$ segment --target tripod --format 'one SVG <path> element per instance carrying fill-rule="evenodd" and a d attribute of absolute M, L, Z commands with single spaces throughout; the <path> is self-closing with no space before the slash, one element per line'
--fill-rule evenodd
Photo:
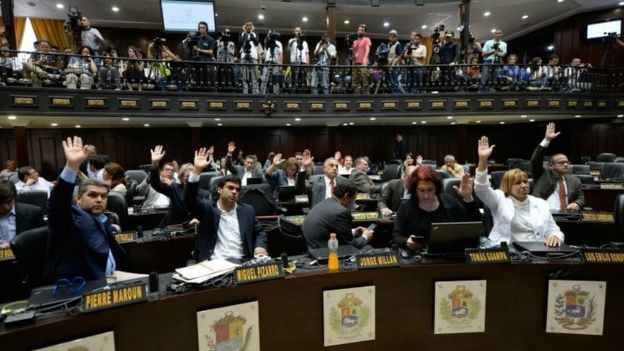
<path fill-rule="evenodd" d="M 613 54 L 615 50 L 614 44 L 614 38 L 610 37 L 606 39 L 605 39 L 601 61 L 601 66 L 605 67 L 608 59 L 610 62 L 609 66 L 613 66 L 614 65 Z"/>

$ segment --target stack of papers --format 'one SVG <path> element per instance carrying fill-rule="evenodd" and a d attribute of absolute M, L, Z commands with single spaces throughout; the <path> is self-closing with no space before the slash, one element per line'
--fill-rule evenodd
<path fill-rule="evenodd" d="M 213 260 L 206 260 L 191 266 L 176 269 L 171 278 L 187 283 L 194 284 L 201 284 L 218 276 L 232 272 L 238 265 L 222 259 L 215 259 Z"/>

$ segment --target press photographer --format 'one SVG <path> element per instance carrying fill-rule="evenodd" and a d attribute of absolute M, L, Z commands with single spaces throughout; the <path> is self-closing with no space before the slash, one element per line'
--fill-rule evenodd
<path fill-rule="evenodd" d="M 498 75 L 499 67 L 492 67 L 492 65 L 498 64 L 503 62 L 507 52 L 507 44 L 502 39 L 503 34 L 502 30 L 498 29 L 495 32 L 495 38 L 487 41 L 486 42 L 483 47 L 484 66 L 481 74 L 481 82 L 479 90 L 483 92 L 487 89 L 487 84 L 491 84 L 494 82 L 488 82 L 491 76 L 493 81 Z"/>
<path fill-rule="evenodd" d="M 305 39 L 301 27 L 295 27 L 293 31 L 294 37 L 289 40 L 288 47 L 290 53 L 291 75 L 291 92 L 294 93 L 306 86 L 307 79 L 306 78 L 306 71 L 304 67 L 300 67 L 299 65 L 305 65 L 309 64 L 309 49 L 308 44 Z"/>
<path fill-rule="evenodd" d="M 403 48 L 401 44 L 398 40 L 398 32 L 395 30 L 391 30 L 388 35 L 387 51 L 386 64 L 390 66 L 396 66 L 401 64 L 402 60 L 401 55 L 403 51 Z M 389 79 L 391 87 L 392 93 L 403 93 L 405 92 L 403 88 L 400 83 L 400 73 L 401 73 L 399 68 L 394 67 L 389 70 Z"/>
<path fill-rule="evenodd" d="M 236 58 L 236 46 L 234 42 L 231 38 L 229 29 L 226 28 L 223 32 L 219 33 L 216 42 L 216 61 L 222 63 L 228 63 L 228 65 L 219 65 L 217 70 L 218 80 L 223 87 L 232 88 L 236 83 L 234 76 L 234 72 L 231 64 L 235 62 Z"/>
<path fill-rule="evenodd" d="M 239 34 L 239 44 L 241 47 L 240 54 L 242 66 L 241 67 L 241 74 L 243 82 L 243 94 L 249 93 L 249 84 L 251 84 L 253 94 L 259 94 L 259 89 L 258 80 L 259 74 L 257 65 L 259 57 L 257 48 L 259 44 L 258 38 L 254 31 L 254 26 L 251 20 L 246 20 L 244 25 L 242 27 L 243 31 Z"/>
<path fill-rule="evenodd" d="M 188 33 L 186 38 L 181 42 L 186 45 L 189 50 L 189 54 L 192 60 L 201 61 L 213 61 L 214 59 L 213 52 L 215 44 L 214 40 L 208 33 L 208 26 L 206 22 L 202 21 L 198 23 L 198 33 L 194 32 Z"/>
<path fill-rule="evenodd" d="M 318 93 L 318 88 L 319 76 L 324 95 L 329 95 L 329 67 L 337 55 L 335 45 L 331 44 L 328 33 L 324 33 L 321 39 L 317 44 L 314 51 L 314 55 L 316 59 L 315 67 L 312 72 L 311 84 L 312 86 L 312 94 L 317 95 Z"/>
<path fill-rule="evenodd" d="M 172 76 L 173 68 L 167 61 L 181 61 L 180 57 L 174 53 L 165 45 L 166 39 L 158 37 L 156 36 L 148 46 L 147 58 L 150 60 L 154 60 L 158 61 L 151 65 L 148 76 L 153 77 L 156 81 L 161 91 L 165 91 L 167 87 L 167 81 Z"/>
<path fill-rule="evenodd" d="M 270 83 L 273 89 L 272 90 L 274 94 L 279 94 L 282 75 L 281 65 L 283 57 L 283 48 L 280 40 L 281 34 L 270 29 L 265 39 L 265 54 L 264 61 L 265 65 L 263 69 L 261 80 L 261 94 L 265 94 L 268 93 L 267 85 Z"/>
<path fill-rule="evenodd" d="M 423 66 L 426 64 L 427 50 L 426 46 L 422 42 L 422 34 L 415 32 L 411 32 L 410 37 L 410 42 L 405 45 L 402 56 L 403 61 L 406 66 L 412 66 L 407 69 L 406 90 L 407 90 L 413 93 L 419 92 L 422 88 L 424 84 L 424 70 Z"/>

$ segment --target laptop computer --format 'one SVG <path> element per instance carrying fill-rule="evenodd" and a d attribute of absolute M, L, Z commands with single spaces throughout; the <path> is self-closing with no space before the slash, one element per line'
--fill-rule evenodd
<path fill-rule="evenodd" d="M 521 252 L 528 251 L 535 255 L 546 256 L 561 256 L 573 253 L 579 251 L 562 242 L 559 247 L 550 247 L 546 245 L 540 241 L 532 241 L 528 242 L 512 242 L 516 250 Z"/>
<path fill-rule="evenodd" d="M 308 254 L 314 259 L 321 264 L 324 264 L 328 262 L 329 254 L 329 248 L 317 248 L 315 249 L 308 249 Z M 338 247 L 337 253 L 339 258 L 343 258 L 348 257 L 359 254 L 361 250 L 351 245 L 342 245 Z"/>
<path fill-rule="evenodd" d="M 455 222 L 431 223 L 431 234 L 430 232 L 427 254 L 441 254 L 452 255 L 459 254 L 464 255 L 466 248 L 479 248 L 482 222 Z"/>
<path fill-rule="evenodd" d="M 278 201 L 283 203 L 288 202 L 293 202 L 295 199 L 296 191 L 296 187 L 294 186 L 280 186 L 278 189 Z"/>
<path fill-rule="evenodd" d="M 56 285 L 41 286 L 33 289 L 28 302 L 28 308 L 35 308 L 39 309 L 56 305 L 60 305 L 71 300 L 79 298 L 85 293 L 107 286 L 106 278 L 97 280 L 85 282 L 85 285 L 80 289 L 72 289 L 72 287 L 62 288 L 57 288 L 54 294 Z"/>
<path fill-rule="evenodd" d="M 249 177 L 251 178 L 247 178 L 247 183 L 245 184 L 249 185 L 260 184 L 263 182 L 263 178 L 259 177 Z"/>

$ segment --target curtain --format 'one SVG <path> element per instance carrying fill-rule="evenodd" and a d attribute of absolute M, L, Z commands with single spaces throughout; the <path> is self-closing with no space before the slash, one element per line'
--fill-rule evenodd
<path fill-rule="evenodd" d="M 73 48 L 71 35 L 65 32 L 63 24 L 64 24 L 64 20 L 37 18 L 30 18 L 35 34 L 38 40 L 44 39 L 48 39 L 53 46 L 57 46 L 62 53 L 65 48 Z"/>
<path fill-rule="evenodd" d="M 14 20 L 15 24 L 14 28 L 15 32 L 17 47 L 18 48 L 20 48 L 22 43 L 25 26 L 26 18 L 24 17 L 15 17 Z"/>
<path fill-rule="evenodd" d="M 432 44 L 432 40 L 431 37 L 427 37 L 423 36 L 422 39 L 422 44 L 426 46 L 427 52 L 427 57 L 425 58 L 425 62 L 428 63 L 429 63 L 430 57 L 431 59 L 433 53 L 432 48 L 433 48 Z"/>

